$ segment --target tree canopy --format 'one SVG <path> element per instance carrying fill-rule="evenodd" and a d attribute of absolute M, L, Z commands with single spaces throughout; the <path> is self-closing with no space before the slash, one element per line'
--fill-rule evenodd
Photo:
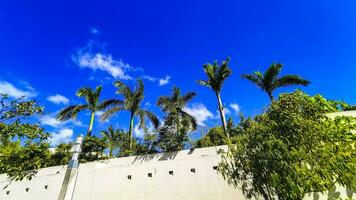
<path fill-rule="evenodd" d="M 352 132 L 356 127 L 356 119 L 351 117 L 339 117 L 331 119 L 325 115 L 329 112 L 333 112 L 338 107 L 319 96 L 309 96 L 300 91 L 280 95 L 279 99 L 271 104 L 264 113 L 255 117 L 243 131 L 237 139 L 235 144 L 231 145 L 228 153 L 224 158 L 219 170 L 228 182 L 242 189 L 247 198 L 262 197 L 266 199 L 301 199 L 312 192 L 326 192 L 333 189 L 336 184 L 346 187 L 351 187 L 355 176 L 356 166 L 355 136 Z"/>

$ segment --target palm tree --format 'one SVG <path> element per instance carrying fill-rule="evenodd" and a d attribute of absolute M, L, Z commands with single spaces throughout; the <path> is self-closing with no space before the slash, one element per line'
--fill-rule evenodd
<path fill-rule="evenodd" d="M 211 88 L 214 92 L 217 98 L 218 102 L 218 106 L 221 119 L 224 131 L 227 136 L 227 138 L 229 138 L 229 134 L 227 131 L 226 121 L 223 104 L 222 105 L 221 95 L 220 95 L 223 85 L 224 81 L 230 76 L 232 72 L 230 68 L 228 67 L 229 61 L 229 56 L 227 59 L 223 61 L 221 65 L 220 66 L 216 60 L 213 64 L 208 63 L 204 65 L 204 71 L 208 78 L 207 80 L 199 80 L 198 83 L 204 86 Z"/>
<path fill-rule="evenodd" d="M 101 133 L 107 144 L 107 146 L 109 150 L 109 157 L 112 158 L 113 156 L 113 150 L 119 146 L 120 141 L 124 139 L 122 138 L 124 135 L 123 131 L 119 129 L 114 129 L 111 124 L 106 131 L 102 131 Z"/>
<path fill-rule="evenodd" d="M 94 91 L 92 88 L 84 87 L 79 89 L 76 94 L 78 97 L 82 97 L 85 98 L 86 103 L 85 104 L 73 105 L 67 107 L 60 111 L 57 115 L 57 119 L 61 121 L 63 121 L 76 118 L 79 112 L 86 110 L 90 111 L 91 115 L 89 127 L 87 132 L 87 136 L 91 136 L 94 120 L 95 114 L 97 111 L 101 111 L 111 106 L 112 106 L 123 103 L 119 101 L 114 99 L 107 100 L 100 102 L 99 103 L 99 98 L 102 90 L 102 86 L 97 86 Z"/>
<path fill-rule="evenodd" d="M 158 128 L 159 124 L 159 120 L 152 112 L 145 110 L 140 107 L 142 102 L 144 98 L 144 86 L 142 80 L 138 79 L 137 82 L 136 88 L 133 90 L 128 86 L 124 83 L 120 81 L 116 81 L 114 84 L 118 89 L 116 93 L 123 95 L 124 99 L 121 104 L 118 104 L 106 110 L 101 117 L 101 120 L 105 120 L 112 116 L 118 112 L 123 111 L 127 111 L 130 113 L 129 136 L 132 139 L 132 133 L 134 126 L 134 117 L 138 117 L 140 121 L 139 129 L 140 128 L 146 129 L 145 122 L 145 118 L 147 118 L 151 121 L 155 128 Z M 130 150 L 132 147 L 132 143 L 130 138 Z"/>
<path fill-rule="evenodd" d="M 306 86 L 311 83 L 310 82 L 310 81 L 303 79 L 296 75 L 287 75 L 280 77 L 278 77 L 280 73 L 282 68 L 282 64 L 276 63 L 278 64 L 273 64 L 263 73 L 259 71 L 254 72 L 251 74 L 244 74 L 243 73 L 242 78 L 249 80 L 255 84 L 261 89 L 267 93 L 271 101 L 275 100 L 274 99 L 273 95 L 273 91 L 277 89 L 277 88 L 289 86 L 294 85 L 301 85 Z"/>
<path fill-rule="evenodd" d="M 186 128 L 186 131 L 192 130 L 192 131 L 196 130 L 197 126 L 197 123 L 195 118 L 186 112 L 185 113 L 184 108 L 196 95 L 197 94 L 193 92 L 189 92 L 181 96 L 181 92 L 179 88 L 175 87 L 174 86 L 172 96 L 162 96 L 158 98 L 157 105 L 161 107 L 162 107 L 162 111 L 167 113 L 167 116 L 165 118 L 165 125 L 172 126 L 170 125 L 175 125 L 178 133 L 181 128 Z"/>

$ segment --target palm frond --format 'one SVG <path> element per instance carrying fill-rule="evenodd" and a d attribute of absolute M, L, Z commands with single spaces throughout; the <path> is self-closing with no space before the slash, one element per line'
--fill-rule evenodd
<path fill-rule="evenodd" d="M 193 99 L 196 95 L 196 93 L 194 92 L 189 92 L 187 93 L 183 96 L 182 97 L 183 104 L 186 104 Z"/>
<path fill-rule="evenodd" d="M 265 72 L 263 76 L 264 84 L 266 88 L 271 88 L 274 82 L 278 79 L 278 75 L 280 74 L 282 68 L 282 64 L 276 63 L 278 64 L 272 64 Z"/>
<path fill-rule="evenodd" d="M 273 87 L 273 89 L 280 87 L 283 87 L 293 85 L 301 85 L 306 86 L 310 84 L 310 81 L 303 79 L 300 77 L 296 75 L 287 75 L 282 77 L 277 80 Z"/>
<path fill-rule="evenodd" d="M 56 118 L 61 121 L 70 120 L 68 119 L 76 118 L 79 112 L 83 110 L 88 109 L 88 105 L 84 105 L 86 104 L 82 105 L 75 105 L 69 106 L 62 110 L 57 114 Z"/>
<path fill-rule="evenodd" d="M 105 100 L 102 102 L 97 106 L 97 110 L 101 110 L 106 109 L 109 107 L 121 105 L 123 105 L 124 102 L 122 100 L 114 99 L 108 99 L 110 100 Z"/>
<path fill-rule="evenodd" d="M 115 93 L 120 94 L 122 94 L 123 95 L 125 99 L 130 98 L 132 95 L 133 97 L 133 92 L 130 88 L 130 87 L 126 85 L 126 84 L 121 81 L 116 81 L 114 84 L 114 86 L 118 88 L 117 92 Z"/>
<path fill-rule="evenodd" d="M 84 87 L 79 89 L 78 89 L 76 93 L 77 96 L 80 97 L 86 96 L 92 93 L 92 89 L 89 87 Z"/>
<path fill-rule="evenodd" d="M 100 120 L 103 121 L 104 121 L 111 117 L 115 114 L 120 111 L 125 110 L 124 107 L 120 106 L 114 106 L 116 107 L 112 107 L 107 110 L 101 115 Z"/>
<path fill-rule="evenodd" d="M 227 59 L 223 61 L 221 65 L 217 68 L 216 75 L 216 79 L 220 82 L 222 82 L 231 75 L 232 72 L 231 69 L 228 67 L 230 59 L 229 56 Z"/>
<path fill-rule="evenodd" d="M 198 127 L 197 122 L 195 118 L 196 117 L 194 117 L 188 113 L 182 110 L 182 111 L 179 112 L 182 114 L 183 118 L 187 120 L 188 123 L 191 127 L 192 131 L 195 131 L 197 128 Z"/>
<path fill-rule="evenodd" d="M 262 89 L 263 89 L 263 83 L 261 79 L 262 78 L 261 76 L 259 77 L 257 73 L 259 72 L 255 72 L 251 74 L 243 74 L 242 77 L 243 78 L 248 80 L 252 82 Z"/>
<path fill-rule="evenodd" d="M 139 113 L 141 114 L 138 114 L 144 118 L 147 117 L 152 123 L 155 129 L 158 128 L 160 122 L 156 115 L 153 113 L 149 111 L 145 110 L 140 110 Z M 142 118 L 140 116 L 141 124 L 140 126 L 144 127 L 145 126 L 142 122 Z"/>
<path fill-rule="evenodd" d="M 205 86 L 211 88 L 211 85 L 209 81 L 199 80 L 197 81 L 200 85 Z"/>

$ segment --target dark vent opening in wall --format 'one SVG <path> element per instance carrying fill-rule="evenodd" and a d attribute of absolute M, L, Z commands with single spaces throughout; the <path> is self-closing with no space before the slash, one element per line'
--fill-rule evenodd
<path fill-rule="evenodd" d="M 126 177 L 130 180 L 133 178 L 131 177 L 133 176 L 129 175 Z"/>
<path fill-rule="evenodd" d="M 218 166 L 213 166 L 213 170 L 217 170 L 218 168 Z"/>
<path fill-rule="evenodd" d="M 6 191 L 6 195 L 9 195 L 10 193 L 10 191 Z"/>
<path fill-rule="evenodd" d="M 46 185 L 43 187 L 47 190 L 48 189 L 48 185 Z"/>
<path fill-rule="evenodd" d="M 29 190 L 31 189 L 27 188 L 26 187 L 25 192 L 29 192 Z"/>
<path fill-rule="evenodd" d="M 173 171 L 169 171 L 169 175 L 173 175 L 174 174 Z"/>
<path fill-rule="evenodd" d="M 152 173 L 148 173 L 148 177 L 151 178 L 152 177 Z"/>
<path fill-rule="evenodd" d="M 190 170 L 192 173 L 196 173 L 196 169 L 195 168 L 191 168 Z"/>

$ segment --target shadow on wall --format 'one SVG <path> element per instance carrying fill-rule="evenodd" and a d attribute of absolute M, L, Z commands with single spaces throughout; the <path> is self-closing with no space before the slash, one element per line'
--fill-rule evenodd
<path fill-rule="evenodd" d="M 178 153 L 178 151 L 174 152 L 171 152 L 156 154 L 140 155 L 136 156 L 131 164 L 146 162 L 150 161 L 154 159 L 158 159 L 160 161 L 170 160 L 174 160 Z"/>

